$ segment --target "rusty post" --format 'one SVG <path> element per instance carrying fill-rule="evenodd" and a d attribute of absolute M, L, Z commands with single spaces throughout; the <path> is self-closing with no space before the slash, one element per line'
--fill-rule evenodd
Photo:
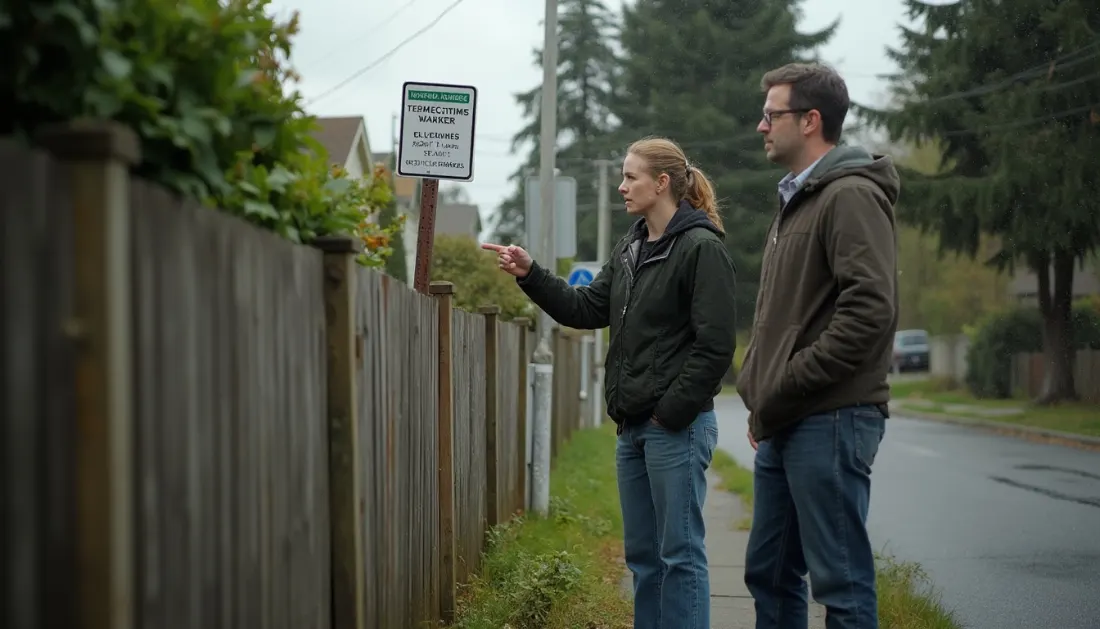
<path fill-rule="evenodd" d="M 414 289 L 423 294 L 428 294 L 434 245 L 434 239 L 439 179 L 423 179 L 421 187 L 420 214 L 418 222 L 418 234 L 414 278 Z"/>

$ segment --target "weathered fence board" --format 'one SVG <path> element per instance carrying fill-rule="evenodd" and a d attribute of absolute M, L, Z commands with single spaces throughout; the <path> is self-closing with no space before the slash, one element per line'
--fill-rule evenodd
<path fill-rule="evenodd" d="M 324 323 L 320 252 L 292 245 L 218 213 L 182 204 L 159 188 L 137 181 L 132 188 L 133 281 L 137 503 L 138 626 L 315 628 L 329 627 L 329 548 Z"/>
<path fill-rule="evenodd" d="M 497 440 L 500 459 L 498 463 L 498 511 L 503 521 L 524 507 L 516 498 L 522 499 L 520 480 L 521 466 L 525 465 L 524 451 L 518 448 L 521 424 L 524 420 L 525 409 L 519 409 L 520 369 L 526 369 L 526 362 L 520 358 L 520 338 L 524 331 L 517 325 L 503 322 L 498 329 L 499 357 L 497 373 L 498 389 L 498 435 Z"/>
<path fill-rule="evenodd" d="M 485 327 L 483 317 L 456 309 L 453 322 L 454 416 L 454 455 L 456 562 L 458 583 L 465 583 L 478 567 L 485 532 L 486 506 L 486 486 L 484 453 L 486 445 L 484 416 L 485 412 Z"/>
<path fill-rule="evenodd" d="M 363 339 L 362 370 L 360 380 L 360 434 L 364 476 L 364 549 L 368 590 L 366 598 L 367 627 L 411 627 L 434 618 L 438 608 L 438 558 L 437 413 L 436 387 L 438 378 L 437 305 L 433 299 L 412 292 L 408 287 L 380 273 L 364 271 L 360 274 L 358 326 Z"/>
<path fill-rule="evenodd" d="M 1030 398 L 1038 397 L 1041 393 L 1047 366 L 1046 357 L 1041 353 L 1016 354 L 1013 363 L 1013 389 Z M 1100 350 L 1078 350 L 1075 357 L 1074 376 L 1078 395 L 1083 402 L 1100 404 Z"/>
<path fill-rule="evenodd" d="M 74 350 L 72 337 L 65 333 L 72 315 L 73 273 L 71 199 L 63 168 L 40 152 L 27 150 L 12 140 L 0 140 L 0 405 L 0 508 L 5 515 L 0 530 L 0 588 L 0 625 L 7 627 L 75 627 L 75 606 L 56 602 L 74 600 L 74 442 Z"/>

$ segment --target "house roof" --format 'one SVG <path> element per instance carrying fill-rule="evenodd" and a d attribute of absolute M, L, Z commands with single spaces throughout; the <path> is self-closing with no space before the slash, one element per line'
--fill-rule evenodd
<path fill-rule="evenodd" d="M 365 121 L 360 115 L 351 117 L 317 117 L 319 128 L 315 133 L 315 137 L 324 147 L 328 153 L 331 161 L 343 164 L 351 154 L 358 134 Z"/>
<path fill-rule="evenodd" d="M 437 210 L 435 232 L 439 234 L 458 235 L 467 235 L 476 239 L 478 235 L 479 209 L 477 205 L 462 203 L 440 203 Z"/>

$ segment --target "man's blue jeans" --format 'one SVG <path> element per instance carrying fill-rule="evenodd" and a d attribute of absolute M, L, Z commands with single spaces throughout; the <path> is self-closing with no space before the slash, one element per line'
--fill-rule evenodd
<path fill-rule="evenodd" d="M 885 417 L 876 406 L 859 406 L 808 417 L 784 432 L 759 443 L 755 458 L 753 522 L 746 554 L 745 582 L 755 601 L 756 629 L 806 629 L 809 620 L 804 576 L 808 571 L 814 599 L 827 608 L 827 629 L 878 629 L 874 558 L 866 526 L 870 497 L 870 474 L 885 428 Z"/>
<path fill-rule="evenodd" d="M 624 428 L 618 439 L 616 452 L 618 484 L 624 525 L 625 560 L 633 575 L 635 620 L 634 629 L 710 629 L 710 595 L 708 566 L 704 542 L 705 530 L 702 510 L 706 493 L 705 471 L 710 465 L 717 442 L 717 428 L 715 412 L 700 413 L 690 426 L 680 431 L 670 431 L 652 423 Z"/>

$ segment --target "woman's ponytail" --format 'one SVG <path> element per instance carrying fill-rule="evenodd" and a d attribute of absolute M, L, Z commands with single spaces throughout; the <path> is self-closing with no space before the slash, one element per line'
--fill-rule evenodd
<path fill-rule="evenodd" d="M 724 232 L 724 226 L 718 207 L 713 185 L 704 173 L 695 166 L 689 166 L 684 197 L 692 206 L 705 212 L 718 229 Z"/>

